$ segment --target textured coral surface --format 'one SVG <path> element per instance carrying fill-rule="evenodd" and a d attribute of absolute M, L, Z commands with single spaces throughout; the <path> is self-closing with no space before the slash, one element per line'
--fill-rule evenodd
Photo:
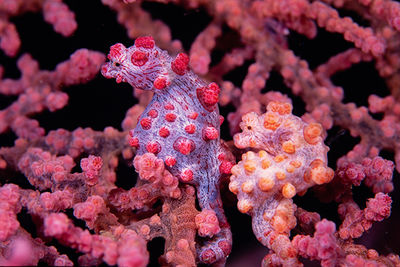
<path fill-rule="evenodd" d="M 388 0 L 105 0 L 84 1 L 64 0 L 0 0 L 0 265 L 45 265 L 188 266 L 400 266 L 399 206 L 400 134 L 400 2 Z"/>

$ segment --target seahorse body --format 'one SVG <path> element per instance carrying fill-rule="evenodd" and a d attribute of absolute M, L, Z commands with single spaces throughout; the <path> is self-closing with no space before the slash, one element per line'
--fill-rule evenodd
<path fill-rule="evenodd" d="M 223 119 L 219 114 L 218 104 L 219 87 L 216 83 L 207 84 L 191 71 L 188 66 L 189 62 L 188 55 L 181 53 L 173 58 L 155 45 L 153 38 L 148 36 L 136 39 L 135 44 L 128 48 L 119 43 L 112 46 L 108 57 L 109 61 L 102 68 L 102 74 L 107 78 L 116 78 L 117 83 L 122 82 L 127 82 L 135 88 L 154 91 L 154 95 L 151 101 L 142 114 L 135 129 L 130 131 L 130 144 L 137 148 L 137 155 L 152 153 L 163 160 L 171 173 L 185 183 L 193 184 L 197 189 L 199 205 L 203 210 L 207 209 L 214 210 L 217 215 L 221 230 L 218 234 L 198 246 L 198 255 L 200 262 L 209 263 L 224 261 L 231 250 L 231 233 L 222 208 L 219 189 L 221 175 L 228 174 L 233 164 L 229 160 L 220 140 L 220 125 Z"/>

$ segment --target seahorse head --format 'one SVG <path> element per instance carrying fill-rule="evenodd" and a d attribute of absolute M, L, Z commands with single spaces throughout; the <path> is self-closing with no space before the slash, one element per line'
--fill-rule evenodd
<path fill-rule="evenodd" d="M 166 66 L 167 58 L 164 56 L 165 52 L 158 48 L 155 44 L 154 39 L 150 36 L 137 38 L 133 46 L 126 48 L 123 44 L 119 43 L 111 46 L 108 56 L 109 61 L 103 65 L 101 71 L 103 76 L 107 78 L 116 78 L 117 83 L 124 82 L 128 82 L 132 87 L 145 90 L 164 89 L 168 84 L 168 72 Z"/>

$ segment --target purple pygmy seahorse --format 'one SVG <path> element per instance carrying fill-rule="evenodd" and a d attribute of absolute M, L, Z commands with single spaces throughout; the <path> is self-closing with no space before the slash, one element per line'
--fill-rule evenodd
<path fill-rule="evenodd" d="M 117 83 L 122 82 L 128 82 L 132 87 L 155 92 L 153 98 L 140 117 L 136 128 L 130 132 L 131 138 L 130 143 L 137 148 L 137 155 L 152 153 L 163 159 L 169 171 L 183 182 L 196 186 L 199 204 L 202 210 L 213 210 L 217 215 L 221 231 L 211 238 L 204 238 L 198 246 L 198 260 L 203 263 L 224 262 L 231 249 L 231 232 L 223 211 L 219 188 L 221 177 L 229 173 L 233 165 L 220 139 L 220 125 L 224 118 L 219 115 L 218 102 L 220 89 L 216 83 L 207 84 L 189 69 L 189 57 L 183 53 L 178 54 L 175 58 L 170 57 L 167 52 L 162 50 L 156 46 L 151 36 L 137 38 L 134 45 L 128 48 L 119 43 L 112 46 L 108 57 L 109 61 L 102 68 L 102 74 L 107 78 L 116 78 Z"/>

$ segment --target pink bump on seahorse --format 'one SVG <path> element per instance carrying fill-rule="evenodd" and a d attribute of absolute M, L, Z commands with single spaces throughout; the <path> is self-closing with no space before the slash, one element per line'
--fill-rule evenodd
<path fill-rule="evenodd" d="M 108 57 L 109 61 L 102 68 L 102 74 L 107 78 L 116 78 L 117 83 L 122 82 L 127 82 L 135 88 L 154 91 L 154 95 L 151 101 L 142 114 L 135 129 L 130 131 L 130 144 L 137 148 L 137 155 L 152 153 L 163 159 L 169 171 L 183 182 L 195 185 L 197 189 L 197 194 L 200 207 L 204 210 L 212 210 L 216 213 L 221 230 L 211 237 L 203 238 L 201 244 L 197 244 L 199 261 L 205 263 L 224 262 L 231 249 L 231 232 L 223 211 L 219 188 L 221 177 L 230 173 L 232 162 L 220 140 L 220 124 L 223 118 L 219 115 L 218 102 L 220 89 L 216 83 L 207 84 L 203 81 L 189 69 L 189 57 L 183 53 L 178 54 L 175 58 L 170 57 L 167 52 L 157 47 L 151 36 L 137 38 L 135 44 L 128 48 L 119 43 L 112 46 Z"/>

